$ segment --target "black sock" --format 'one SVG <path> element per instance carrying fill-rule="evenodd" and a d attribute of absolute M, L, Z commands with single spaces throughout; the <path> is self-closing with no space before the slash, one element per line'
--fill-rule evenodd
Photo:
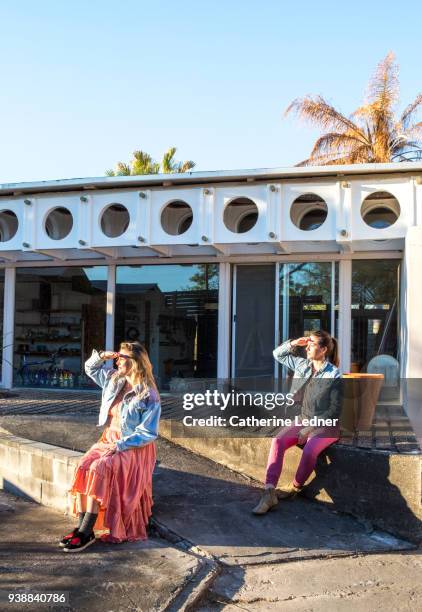
<path fill-rule="evenodd" d="M 85 534 L 83 535 L 88 535 L 92 533 L 98 515 L 99 514 L 95 513 L 86 512 L 83 519 L 82 523 L 79 529 L 79 532 Z"/>
<path fill-rule="evenodd" d="M 84 516 L 85 516 L 85 512 L 79 512 L 78 515 L 79 519 L 78 526 L 78 530 L 79 530 L 83 522 Z"/>

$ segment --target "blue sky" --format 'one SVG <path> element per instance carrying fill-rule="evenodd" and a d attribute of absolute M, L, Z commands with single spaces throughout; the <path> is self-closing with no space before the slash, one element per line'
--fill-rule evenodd
<path fill-rule="evenodd" d="M 303 0 L 299 3 L 270 0 L 158 1 L 154 2 L 94 0 L 84 1 L 18 0 L 0 4 L 2 31 L 0 39 L 1 76 L 0 105 L 1 138 L 0 145 L 0 183 L 102 175 L 119 160 L 129 160 L 132 150 L 143 149 L 158 159 L 167 146 L 177 146 L 179 159 L 193 159 L 201 170 L 291 166 L 307 156 L 317 132 L 293 118 L 283 118 L 282 113 L 292 99 L 309 93 L 321 94 L 347 114 L 361 103 L 370 74 L 390 49 L 394 51 L 400 64 L 401 108 L 411 101 L 422 89 L 420 22 L 422 18 L 421 0 L 410 0 L 405 4 L 381 0 L 345 2 Z"/>

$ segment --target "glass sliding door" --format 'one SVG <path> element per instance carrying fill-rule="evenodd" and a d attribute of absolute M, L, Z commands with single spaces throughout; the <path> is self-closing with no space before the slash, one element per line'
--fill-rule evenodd
<path fill-rule="evenodd" d="M 312 330 L 325 330 L 334 335 L 338 333 L 338 264 L 330 262 L 303 262 L 289 263 L 279 265 L 279 320 L 280 342 L 290 339 L 311 335 Z M 298 356 L 306 357 L 304 349 L 296 348 L 296 352 Z M 283 368 L 280 368 L 280 376 L 283 372 Z"/>
<path fill-rule="evenodd" d="M 339 324 L 339 262 L 335 262 L 334 267 L 334 272 L 335 276 L 334 283 L 334 305 L 335 303 L 334 310 L 334 335 L 338 340 L 340 335 Z"/>
<path fill-rule="evenodd" d="M 351 371 L 356 372 L 384 372 L 388 378 L 398 375 L 399 364 L 398 360 L 399 350 L 398 338 L 399 296 L 399 282 L 400 260 L 391 259 L 387 260 L 354 260 L 352 264 L 352 324 Z"/>
<path fill-rule="evenodd" d="M 312 331 L 321 329 L 334 333 L 338 326 L 338 264 L 331 262 L 291 262 L 278 265 L 273 264 L 239 265 L 235 266 L 233 285 L 233 332 L 232 355 L 232 375 L 236 377 L 261 376 L 274 376 L 274 362 L 272 351 L 277 343 L 275 322 L 276 304 L 278 305 L 278 322 L 280 342 L 287 339 L 310 335 Z"/>
<path fill-rule="evenodd" d="M 275 344 L 275 264 L 265 264 L 261 265 L 236 265 L 234 281 L 235 285 L 233 310 L 234 316 L 234 339 L 232 367 L 232 376 L 239 377 L 273 376 L 274 370 L 274 362 L 272 354 Z"/>
<path fill-rule="evenodd" d="M 217 264 L 202 264 L 164 265 L 151 265 L 118 266 L 116 272 L 116 300 L 115 343 L 116 347 L 124 340 L 142 342 L 149 353 L 157 381 L 161 390 L 179 391 L 188 389 L 190 378 L 214 378 L 217 373 L 218 297 L 219 276 Z"/>
<path fill-rule="evenodd" d="M 280 265 L 280 295 L 279 299 L 280 325 L 280 331 L 283 340 L 309 335 L 314 330 L 322 329 L 331 332 L 333 322 L 332 317 L 332 301 L 334 277 L 332 272 L 333 267 L 331 262 L 302 262 L 300 263 L 289 263 Z M 336 286 L 334 284 L 334 295 Z"/>

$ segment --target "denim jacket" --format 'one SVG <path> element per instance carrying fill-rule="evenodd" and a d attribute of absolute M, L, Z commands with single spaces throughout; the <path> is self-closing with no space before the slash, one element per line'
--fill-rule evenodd
<path fill-rule="evenodd" d="M 292 385 L 290 389 L 290 393 L 296 393 L 306 385 L 302 403 L 302 416 L 311 417 L 315 415 L 321 417 L 329 418 L 339 416 L 341 409 L 341 396 L 342 389 L 341 380 L 334 382 L 334 379 L 341 379 L 341 375 L 339 369 L 333 364 L 328 361 L 326 361 L 322 368 L 313 375 L 312 372 L 312 361 L 301 357 L 294 356 L 292 353 L 293 348 L 290 339 L 272 351 L 274 358 L 281 364 L 294 371 Z"/>
<path fill-rule="evenodd" d="M 158 429 L 161 407 L 158 393 L 150 387 L 148 394 L 141 396 L 139 394 L 141 390 L 139 386 L 136 386 L 124 395 L 121 407 L 121 439 L 116 442 L 117 451 L 122 451 L 143 446 L 155 440 L 158 436 Z M 94 382 L 102 388 L 102 398 L 98 426 L 103 426 L 107 421 L 109 409 L 116 396 L 122 389 L 125 383 L 125 379 L 112 378 L 117 370 L 107 367 L 94 348 L 92 355 L 85 363 L 85 372 Z"/>

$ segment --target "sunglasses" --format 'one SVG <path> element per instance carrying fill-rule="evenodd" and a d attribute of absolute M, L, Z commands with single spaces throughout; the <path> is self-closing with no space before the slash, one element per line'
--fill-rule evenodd
<path fill-rule="evenodd" d="M 319 342 L 315 342 L 309 339 L 308 342 L 308 346 L 310 345 L 317 346 L 321 346 L 321 343 Z"/>
<path fill-rule="evenodd" d="M 122 358 L 126 360 L 131 359 L 132 359 L 131 357 L 125 354 L 118 352 L 115 353 L 115 358 L 120 359 L 118 358 Z"/>

